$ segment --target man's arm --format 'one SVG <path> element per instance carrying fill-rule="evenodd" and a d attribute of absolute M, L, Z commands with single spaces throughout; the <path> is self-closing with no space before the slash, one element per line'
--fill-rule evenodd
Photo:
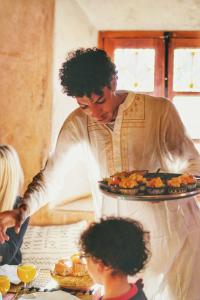
<path fill-rule="evenodd" d="M 2 243 L 10 238 L 8 236 L 6 233 L 7 228 L 11 227 L 15 227 L 15 231 L 18 232 L 22 224 L 26 218 L 36 212 L 36 211 L 47 203 L 53 201 L 58 195 L 62 187 L 65 180 L 67 181 L 66 174 L 74 160 L 74 147 L 81 140 L 79 126 L 78 130 L 75 122 L 71 122 L 71 117 L 65 123 L 62 128 L 59 136 L 54 154 L 49 158 L 45 167 L 41 172 L 36 175 L 25 193 L 21 204 L 18 208 L 13 210 L 0 213 L 0 242 Z"/>
<path fill-rule="evenodd" d="M 168 100 L 167 103 L 164 115 L 162 119 L 161 134 L 163 138 L 161 142 L 162 144 L 162 149 L 164 154 L 166 167 L 170 172 L 180 173 L 189 172 L 196 175 L 200 173 L 200 156 L 191 139 L 187 134 L 186 130 L 182 122 L 178 113 L 173 104 Z"/>

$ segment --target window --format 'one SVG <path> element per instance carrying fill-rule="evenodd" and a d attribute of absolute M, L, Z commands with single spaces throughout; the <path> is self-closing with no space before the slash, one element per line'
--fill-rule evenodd
<path fill-rule="evenodd" d="M 163 33 L 161 32 L 147 32 L 149 33 L 141 32 L 99 32 L 99 46 L 106 50 L 116 64 L 118 71 L 118 89 L 126 89 L 138 92 L 144 92 L 153 95 L 162 95 L 164 92 L 164 57 L 165 57 Z"/>
<path fill-rule="evenodd" d="M 168 78 L 169 76 L 168 94 L 169 98 L 173 101 L 183 121 L 189 135 L 190 135 L 198 149 L 200 152 L 200 123 L 199 119 L 200 107 L 200 33 L 184 33 L 171 33 L 171 37 L 169 41 L 169 47 L 168 51 L 169 55 L 169 71 Z"/>
<path fill-rule="evenodd" d="M 200 151 L 200 123 L 199 119 L 200 109 L 200 32 L 163 32 L 147 31 L 149 32 L 139 31 L 135 32 L 129 31 L 124 31 L 114 32 L 108 31 L 99 33 L 99 46 L 107 51 L 117 66 L 118 74 L 118 89 L 125 89 L 157 96 L 167 97 L 174 103 L 183 121 L 187 131 Z"/>

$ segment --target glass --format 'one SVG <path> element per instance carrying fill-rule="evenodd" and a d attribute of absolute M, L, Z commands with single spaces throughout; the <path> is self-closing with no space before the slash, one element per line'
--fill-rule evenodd
<path fill-rule="evenodd" d="M 200 82 L 199 78 L 200 68 L 200 48 L 182 48 L 178 49 L 174 49 L 174 55 L 173 86 L 173 90 L 179 92 L 200 92 Z"/>
<path fill-rule="evenodd" d="M 91 255 L 82 253 L 80 255 L 80 260 L 82 264 L 87 264 L 87 258 L 91 257 Z"/>
<path fill-rule="evenodd" d="M 8 277 L 4 275 L 0 275 L 0 291 L 2 294 L 3 295 L 7 293 L 10 288 L 10 281 Z"/>
<path fill-rule="evenodd" d="M 177 96 L 173 98 L 173 102 L 186 128 L 187 132 L 192 139 L 200 139 L 200 124 L 199 120 L 200 104 L 200 96 Z"/>
<path fill-rule="evenodd" d="M 37 272 L 36 266 L 33 264 L 25 263 L 27 264 L 22 264 L 18 265 L 17 270 L 17 274 L 19 278 L 24 284 L 24 289 L 26 289 L 27 285 L 27 283 L 29 283 L 35 279 Z"/>
<path fill-rule="evenodd" d="M 155 62 L 155 49 L 147 48 L 144 49 L 140 48 L 132 48 L 130 49 L 124 48 L 122 49 L 115 49 L 114 54 L 114 61 L 116 65 L 118 72 L 118 78 L 117 89 L 122 90 L 127 90 L 141 92 L 154 92 L 154 84 Z"/>

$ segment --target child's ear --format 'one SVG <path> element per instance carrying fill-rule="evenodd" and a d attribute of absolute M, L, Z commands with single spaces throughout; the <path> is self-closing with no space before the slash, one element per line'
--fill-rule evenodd
<path fill-rule="evenodd" d="M 102 261 L 98 261 L 98 263 L 97 270 L 102 273 L 106 267 L 103 263 Z"/>
<path fill-rule="evenodd" d="M 98 262 L 98 268 L 97 266 L 98 270 L 98 271 L 102 273 L 103 272 L 107 272 L 111 270 L 112 268 L 108 266 L 107 266 L 101 261 Z"/>

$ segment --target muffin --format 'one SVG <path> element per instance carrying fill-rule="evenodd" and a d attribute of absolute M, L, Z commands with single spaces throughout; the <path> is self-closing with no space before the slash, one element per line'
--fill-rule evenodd
<path fill-rule="evenodd" d="M 119 189 L 119 184 L 121 180 L 121 178 L 117 175 L 115 176 L 111 176 L 108 180 L 107 185 L 108 183 L 109 189 L 110 191 L 117 192 Z"/>
<path fill-rule="evenodd" d="M 138 193 L 139 191 L 139 185 L 135 178 L 134 179 L 132 175 L 131 176 L 123 178 L 121 180 L 119 183 L 119 190 L 122 194 L 129 195 L 134 195 Z"/>
<path fill-rule="evenodd" d="M 179 177 L 174 177 L 168 180 L 167 181 L 167 189 L 169 194 L 176 193 L 183 193 L 187 191 L 187 186 L 183 181 L 181 177 L 182 176 L 177 176 Z"/>
<path fill-rule="evenodd" d="M 146 185 L 147 181 L 145 177 L 143 175 L 139 174 L 136 175 L 136 180 L 139 185 L 139 192 L 141 193 L 145 193 L 146 189 Z"/>
<path fill-rule="evenodd" d="M 138 193 L 139 192 L 143 192 L 144 194 L 146 187 L 146 180 L 143 176 L 149 171 L 145 170 L 135 170 L 133 171 L 127 171 L 117 172 L 110 176 L 110 178 L 104 178 L 103 181 L 106 185 L 107 183 L 108 189 L 109 191 L 123 194 L 128 195 L 134 195 Z"/>
<path fill-rule="evenodd" d="M 191 191 L 195 190 L 197 185 L 197 181 L 195 177 L 189 174 L 184 174 L 180 176 L 182 183 L 186 185 L 187 187 L 187 191 Z"/>
<path fill-rule="evenodd" d="M 160 195 L 165 194 L 166 188 L 166 186 L 163 180 L 159 177 L 155 177 L 153 178 L 147 179 L 146 184 L 146 190 L 147 194 L 152 195 Z"/>

